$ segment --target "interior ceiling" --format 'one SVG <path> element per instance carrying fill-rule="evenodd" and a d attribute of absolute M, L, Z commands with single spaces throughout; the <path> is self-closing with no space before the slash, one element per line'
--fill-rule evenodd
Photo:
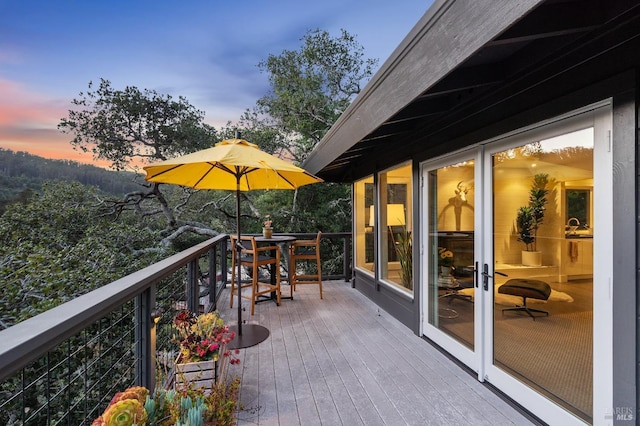
<path fill-rule="evenodd" d="M 534 74 L 558 57 L 592 42 L 603 29 L 604 24 L 616 19 L 621 13 L 638 7 L 636 1 L 584 0 L 551 0 L 543 3 L 475 53 L 462 64 L 391 117 L 362 139 L 356 142 L 347 150 L 322 169 L 318 174 L 329 181 L 350 182 L 366 173 L 372 173 L 376 166 L 385 166 L 380 153 L 389 152 L 390 145 L 394 147 L 393 154 L 389 155 L 387 161 L 392 162 L 410 158 L 420 140 L 433 144 L 429 136 L 442 131 L 443 126 L 455 127 L 461 111 L 467 108 L 477 108 L 495 92 L 511 82 L 520 80 Z M 353 168 L 357 163 L 360 176 L 354 176 Z"/>

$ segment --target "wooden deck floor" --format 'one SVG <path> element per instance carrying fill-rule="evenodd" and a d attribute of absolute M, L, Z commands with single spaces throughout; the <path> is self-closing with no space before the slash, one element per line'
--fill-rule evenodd
<path fill-rule="evenodd" d="M 249 314 L 249 302 L 243 299 L 243 319 L 250 323 L 258 323 L 270 329 L 270 337 L 259 345 L 241 350 L 239 366 L 230 366 L 230 373 L 242 376 L 241 401 L 245 409 L 239 413 L 238 425 L 428 425 L 532 425 L 528 419 L 429 344 L 382 310 L 343 280 L 324 282 L 324 299 L 320 301 L 317 286 L 299 286 L 293 300 L 283 300 L 280 308 L 271 302 L 258 303 L 254 317 Z M 228 322 L 235 323 L 237 309 L 229 310 L 227 289 L 217 308 Z"/>

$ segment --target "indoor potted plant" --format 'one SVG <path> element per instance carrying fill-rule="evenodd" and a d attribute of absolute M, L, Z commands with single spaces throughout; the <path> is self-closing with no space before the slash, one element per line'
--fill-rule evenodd
<path fill-rule="evenodd" d="M 454 258 L 453 252 L 444 247 L 438 247 L 438 264 L 440 271 L 440 276 L 446 278 L 451 275 L 451 269 L 453 268 Z"/>
<path fill-rule="evenodd" d="M 401 266 L 400 273 L 402 283 L 404 287 L 411 290 L 413 289 L 412 272 L 412 240 L 411 231 L 408 231 L 405 226 L 402 232 L 397 235 L 397 240 L 394 240 L 394 246 Z"/>
<path fill-rule="evenodd" d="M 529 192 L 529 202 L 527 206 L 520 207 L 517 212 L 516 225 L 519 241 L 525 243 L 525 250 L 522 251 L 522 264 L 530 266 L 540 266 L 542 263 L 542 253 L 537 250 L 537 232 L 540 226 L 543 222 L 547 200 L 549 178 L 548 174 L 541 173 L 534 175 L 531 188 Z"/>

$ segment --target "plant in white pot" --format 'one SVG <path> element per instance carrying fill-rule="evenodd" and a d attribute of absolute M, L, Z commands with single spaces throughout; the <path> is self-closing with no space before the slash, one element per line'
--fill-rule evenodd
<path fill-rule="evenodd" d="M 549 178 L 549 174 L 540 173 L 534 175 L 531 188 L 529 194 L 529 202 L 527 206 L 520 207 L 517 213 L 516 224 L 518 236 L 518 240 L 524 243 L 526 248 L 522 253 L 522 264 L 530 266 L 541 266 L 542 253 L 537 250 L 537 233 L 540 226 L 543 222 L 547 200 Z"/>

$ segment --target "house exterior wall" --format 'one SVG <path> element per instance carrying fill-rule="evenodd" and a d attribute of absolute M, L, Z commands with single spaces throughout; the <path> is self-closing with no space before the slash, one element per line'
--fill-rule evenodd
<path fill-rule="evenodd" d="M 435 119 L 426 118 L 412 127 L 402 128 L 403 132 L 375 134 L 375 130 L 406 105 L 407 99 L 429 95 L 426 75 L 442 80 L 466 59 L 457 56 L 455 32 L 442 39 L 437 53 L 452 51 L 456 60 L 450 71 L 442 71 L 443 61 L 431 64 L 430 50 L 420 44 L 424 34 L 439 38 L 443 34 L 432 34 L 437 16 L 424 16 L 421 29 L 416 27 L 394 54 L 394 62 L 388 64 L 331 130 L 307 166 L 313 174 L 325 167 L 329 176 L 352 181 L 393 166 L 409 159 L 413 160 L 414 180 L 413 191 L 414 235 L 420 235 L 420 183 L 417 177 L 419 165 L 423 162 L 544 121 L 606 99 L 612 99 L 612 124 L 611 147 L 613 162 L 611 194 L 612 198 L 611 216 L 613 273 L 609 285 L 612 310 L 610 315 L 612 334 L 594 344 L 612 348 L 610 362 L 613 366 L 611 419 L 614 424 L 639 424 L 638 411 L 640 404 L 640 254 L 638 250 L 640 231 L 640 170 L 638 159 L 640 110 L 637 83 L 640 73 L 639 5 L 635 2 L 600 3 L 598 11 L 609 13 L 610 20 L 594 38 L 585 37 L 565 51 L 559 48 L 549 60 L 524 65 L 528 58 L 519 56 L 508 64 L 514 67 L 522 66 L 527 72 L 515 73 L 488 92 L 481 92 L 466 103 L 447 105 Z M 354 286 L 418 334 L 420 330 L 420 309 L 421 291 L 419 262 L 414 262 L 414 298 L 398 294 L 367 274 L 355 273 Z M 348 160 L 348 168 L 341 174 L 331 167 L 330 161 L 359 143 L 357 160 Z M 395 96 L 397 75 L 403 75 L 403 92 Z M 540 2 L 521 3 L 524 14 Z M 383 135 L 387 144 L 367 152 L 367 143 L 382 145 Z M 448 1 L 443 3 L 461 6 L 469 3 Z M 631 413 L 632 417 L 616 418 L 618 413 Z M 419 259 L 419 248 L 414 246 L 414 259 Z M 500 75 L 503 70 L 497 65 L 493 70 Z M 606 419 L 594 418 L 594 423 L 603 423 Z M 543 20 L 537 23 L 543 28 L 547 22 Z M 456 16 L 467 16 L 458 10 Z M 385 110 L 385 115 L 372 114 Z M 401 106 L 394 104 L 400 98 Z"/>
<path fill-rule="evenodd" d="M 640 186 L 639 171 L 637 159 L 638 145 L 638 121 L 636 117 L 638 113 L 637 82 L 636 73 L 628 76 L 629 84 L 627 90 L 623 90 L 614 97 L 613 132 L 613 157 L 614 163 L 613 198 L 613 218 L 614 261 L 613 280 L 615 287 L 613 294 L 613 381 L 614 385 L 613 406 L 625 412 L 627 408 L 637 415 L 635 421 L 639 425 L 637 417 L 640 400 L 638 389 L 640 366 L 640 353 L 638 349 L 640 326 L 640 302 L 638 292 L 638 252 L 637 247 L 639 223 L 638 214 L 638 194 L 637 190 Z M 621 419 L 620 424 L 626 424 Z"/>
<path fill-rule="evenodd" d="M 380 308 L 389 313 L 395 318 L 408 327 L 415 331 L 414 324 L 418 312 L 417 309 L 418 304 L 417 300 L 399 292 L 387 284 L 377 281 L 369 275 L 356 270 L 354 274 L 353 282 L 353 286 L 377 304 Z"/>
<path fill-rule="evenodd" d="M 560 97 L 521 114 L 528 117 L 527 121 L 521 117 L 515 117 L 513 123 L 531 124 L 602 99 L 612 98 L 613 108 L 613 126 L 612 145 L 614 166 L 612 194 L 613 198 L 613 239 L 615 243 L 613 250 L 614 268 L 612 281 L 613 317 L 613 334 L 611 343 L 613 348 L 613 402 L 612 413 L 636 413 L 640 403 L 637 390 L 640 372 L 640 351 L 638 347 L 640 340 L 640 304 L 638 292 L 638 281 L 640 260 L 637 248 L 638 234 L 640 230 L 640 214 L 638 193 L 636 188 L 640 188 L 640 171 L 637 160 L 640 113 L 636 91 L 637 74 L 635 70 L 610 77 L 566 96 Z M 420 305 L 422 286 L 415 280 L 413 298 L 400 294 L 369 275 L 356 271 L 354 278 L 354 287 L 419 335 L 420 329 Z M 418 178 L 419 163 L 428 157 L 419 155 L 414 160 L 414 236 L 420 233 L 420 186 Z M 502 120 L 485 127 L 482 138 L 498 136 L 506 130 Z M 414 262 L 414 277 L 419 281 L 420 273 L 418 262 Z M 419 249 L 414 246 L 414 260 L 419 258 Z M 624 424 L 625 419 L 615 423 Z"/>

